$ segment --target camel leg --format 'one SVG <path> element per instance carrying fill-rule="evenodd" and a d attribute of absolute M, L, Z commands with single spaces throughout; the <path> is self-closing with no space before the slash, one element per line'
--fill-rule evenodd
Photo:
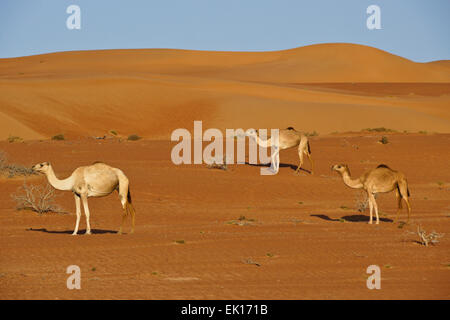
<path fill-rule="evenodd" d="M 402 198 L 398 190 L 396 190 L 396 197 L 398 206 L 396 214 L 394 221 L 394 222 L 397 221 L 398 216 L 400 211 L 401 211 L 402 207 Z"/>
<path fill-rule="evenodd" d="M 279 169 L 279 151 L 277 148 L 274 153 L 272 155 L 272 162 L 271 166 L 273 166 L 273 168 L 274 172 L 278 173 Z"/>
<path fill-rule="evenodd" d="M 307 156 L 310 162 L 311 166 L 311 174 L 313 174 L 314 170 L 314 166 L 313 161 L 311 157 L 311 154 L 310 153 L 306 153 Z"/>
<path fill-rule="evenodd" d="M 77 218 L 76 221 L 76 225 L 73 233 L 71 234 L 73 235 L 77 235 L 81 214 L 81 203 L 80 198 L 78 195 L 74 194 L 75 200 L 76 210 L 76 214 Z"/>
<path fill-rule="evenodd" d="M 379 219 L 378 208 L 375 198 L 373 198 L 373 203 L 376 217 L 377 221 L 376 222 L 377 226 L 379 223 Z"/>
<path fill-rule="evenodd" d="M 88 209 L 88 204 L 87 195 L 82 195 L 82 198 L 84 210 L 86 218 L 86 230 L 85 234 L 91 234 L 90 221 L 89 223 L 90 216 L 89 207 Z"/>
<path fill-rule="evenodd" d="M 130 234 L 134 233 L 135 221 L 135 212 L 134 207 L 131 203 L 127 203 L 129 210 L 129 211 L 131 215 L 131 219 L 132 225 Z"/>
<path fill-rule="evenodd" d="M 299 171 L 303 164 L 303 153 L 304 153 L 301 147 L 301 145 L 300 143 L 298 150 L 299 160 L 299 164 L 295 172 L 297 175 L 299 172 Z"/>
<path fill-rule="evenodd" d="M 408 213 L 407 224 L 409 221 L 411 209 L 409 202 L 408 192 L 408 188 L 407 184 L 405 180 L 401 180 L 398 185 L 400 194 L 402 199 L 404 199 L 407 206 L 407 211 Z"/>
<path fill-rule="evenodd" d="M 407 212 L 408 214 L 407 223 L 409 223 L 411 208 L 408 197 L 405 197 L 404 199 L 407 205 Z"/>
<path fill-rule="evenodd" d="M 118 234 L 122 234 L 123 227 L 126 219 L 127 214 L 128 216 L 128 210 L 127 205 L 126 203 L 123 207 L 123 211 L 124 210 L 122 214 L 122 222 L 120 228 L 118 232 Z"/>
<path fill-rule="evenodd" d="M 373 218 L 373 207 L 374 209 L 373 200 L 373 194 L 372 197 L 370 192 L 368 195 L 369 206 L 370 214 L 369 222 L 367 223 L 372 224 Z"/>

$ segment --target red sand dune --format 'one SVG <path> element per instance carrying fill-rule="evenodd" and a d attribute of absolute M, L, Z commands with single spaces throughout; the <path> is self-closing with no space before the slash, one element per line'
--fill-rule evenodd
<path fill-rule="evenodd" d="M 167 139 L 175 128 L 183 127 L 191 130 L 194 120 L 203 120 L 205 127 L 229 128 L 250 127 L 266 128 L 293 126 L 306 131 L 317 131 L 322 134 L 382 126 L 398 130 L 450 132 L 450 69 L 446 60 L 429 63 L 417 63 L 371 47 L 349 44 L 321 44 L 283 51 L 265 52 L 216 52 L 154 49 L 144 50 L 116 50 L 65 52 L 7 59 L 0 59 L 0 139 L 11 135 L 29 139 L 47 138 L 60 133 L 71 136 L 102 135 L 113 129 L 123 135 L 135 133 L 148 138 Z"/>

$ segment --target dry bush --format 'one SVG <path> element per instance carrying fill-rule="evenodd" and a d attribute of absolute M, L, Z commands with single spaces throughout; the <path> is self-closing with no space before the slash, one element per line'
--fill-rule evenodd
<path fill-rule="evenodd" d="M 418 234 L 420 240 L 419 241 L 422 245 L 427 246 L 430 244 L 434 245 L 439 242 L 438 239 L 444 236 L 442 235 L 444 234 L 439 234 L 434 231 L 433 231 L 429 234 L 425 233 L 427 232 L 420 227 L 422 226 L 418 226 L 417 229 L 417 236 Z"/>
<path fill-rule="evenodd" d="M 382 136 L 382 138 L 378 141 L 380 142 L 378 143 L 385 144 L 389 143 L 389 141 L 387 137 L 386 136 Z"/>
<path fill-rule="evenodd" d="M 360 212 L 365 212 L 368 207 L 369 207 L 368 198 L 366 192 L 360 190 L 355 197 L 355 203 L 356 209 Z M 375 193 L 375 199 L 377 195 Z"/>
<path fill-rule="evenodd" d="M 2 151 L 0 151 L 0 171 L 2 171 L 6 168 L 7 164 L 7 159 L 6 154 Z"/>
<path fill-rule="evenodd" d="M 225 170 L 225 172 L 228 168 L 227 167 L 226 158 L 224 155 L 222 163 L 218 163 L 218 162 L 215 158 L 212 162 L 212 163 L 207 165 L 207 168 L 210 169 L 218 169 Z"/>
<path fill-rule="evenodd" d="M 141 137 L 136 134 L 132 134 L 128 136 L 127 140 L 132 141 L 136 141 L 141 139 Z"/>
<path fill-rule="evenodd" d="M 55 197 L 54 189 L 48 183 L 45 185 L 28 185 L 25 181 L 23 186 L 19 188 L 18 193 L 10 195 L 16 202 L 16 210 L 31 210 L 40 214 L 51 212 L 60 213 L 65 213 L 62 208 L 54 203 Z"/>
<path fill-rule="evenodd" d="M 27 176 L 32 175 L 37 173 L 32 170 L 33 169 L 23 166 L 24 165 L 12 164 L 8 163 L 7 157 L 5 153 L 2 151 L 0 151 L 0 174 L 5 174 L 10 178 L 11 178 L 15 176 Z"/>
<path fill-rule="evenodd" d="M 65 138 L 63 134 L 58 134 L 54 136 L 50 139 L 55 140 L 57 140 L 62 141 L 60 140 L 65 140 Z"/>

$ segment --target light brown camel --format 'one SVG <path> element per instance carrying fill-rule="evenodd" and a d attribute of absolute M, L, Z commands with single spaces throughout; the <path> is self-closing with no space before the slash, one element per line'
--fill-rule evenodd
<path fill-rule="evenodd" d="M 295 173 L 298 173 L 303 164 L 303 156 L 306 155 L 311 163 L 311 174 L 313 174 L 314 167 L 313 162 L 311 156 L 311 150 L 308 138 L 303 134 L 292 127 L 287 127 L 289 128 L 279 130 L 279 137 L 278 148 L 272 156 L 273 164 L 275 157 L 277 157 L 280 150 L 291 149 L 289 148 L 298 147 L 299 163 Z M 270 148 L 274 142 L 273 143 L 272 138 L 265 140 L 259 138 L 257 130 L 253 129 L 248 129 L 246 135 L 254 139 L 257 143 L 259 145 L 263 147 Z M 278 168 L 275 169 L 278 171 Z"/>
<path fill-rule="evenodd" d="M 396 219 L 401 208 L 402 210 L 402 198 L 407 205 L 408 223 L 411 209 L 408 198 L 410 195 L 406 178 L 404 174 L 398 171 L 393 170 L 384 164 L 379 165 L 377 168 L 367 171 L 357 179 L 351 179 L 350 172 L 348 166 L 344 164 L 339 164 L 332 166 L 332 170 L 337 171 L 342 177 L 345 184 L 350 188 L 363 189 L 367 192 L 370 211 L 370 215 L 369 224 L 372 224 L 372 212 L 374 208 L 377 220 L 375 224 L 379 224 L 378 208 L 375 198 L 375 194 L 380 193 L 386 193 L 395 190 L 398 204 L 398 207 L 395 220 Z"/>
<path fill-rule="evenodd" d="M 57 178 L 50 163 L 46 162 L 32 166 L 32 170 L 45 174 L 50 184 L 57 190 L 70 191 L 74 193 L 76 208 L 76 213 L 77 217 L 75 229 L 72 235 L 77 235 L 81 215 L 80 200 L 82 200 L 87 223 L 86 234 L 91 234 L 89 219 L 90 215 L 88 204 L 88 197 L 98 197 L 107 196 L 115 190 L 118 191 L 120 200 L 124 211 L 122 217 L 122 224 L 117 234 L 121 234 L 125 219 L 129 212 L 131 216 L 132 226 L 131 233 L 134 233 L 135 217 L 135 211 L 131 200 L 131 196 L 129 188 L 129 180 L 121 170 L 107 165 L 101 162 L 96 162 L 91 165 L 78 167 L 68 178 L 61 180 Z"/>

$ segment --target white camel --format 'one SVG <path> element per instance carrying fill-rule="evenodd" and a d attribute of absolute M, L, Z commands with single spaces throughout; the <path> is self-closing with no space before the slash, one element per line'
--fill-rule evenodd
<path fill-rule="evenodd" d="M 107 196 L 115 190 L 118 191 L 120 200 L 124 211 L 122 217 L 122 224 L 117 234 L 121 234 L 125 219 L 129 213 L 131 216 L 132 226 L 131 233 L 134 233 L 135 217 L 135 211 L 131 200 L 131 196 L 129 188 L 129 180 L 121 170 L 107 165 L 101 162 L 96 162 L 91 165 L 78 167 L 68 178 L 61 180 L 57 178 L 50 163 L 44 162 L 33 166 L 32 169 L 38 172 L 45 174 L 50 184 L 57 190 L 70 191 L 74 192 L 77 219 L 73 235 L 77 235 L 81 214 L 81 200 L 83 201 L 83 205 L 86 218 L 86 234 L 91 234 L 91 230 L 89 220 L 90 214 L 88 206 L 88 197 L 100 197 Z"/>

